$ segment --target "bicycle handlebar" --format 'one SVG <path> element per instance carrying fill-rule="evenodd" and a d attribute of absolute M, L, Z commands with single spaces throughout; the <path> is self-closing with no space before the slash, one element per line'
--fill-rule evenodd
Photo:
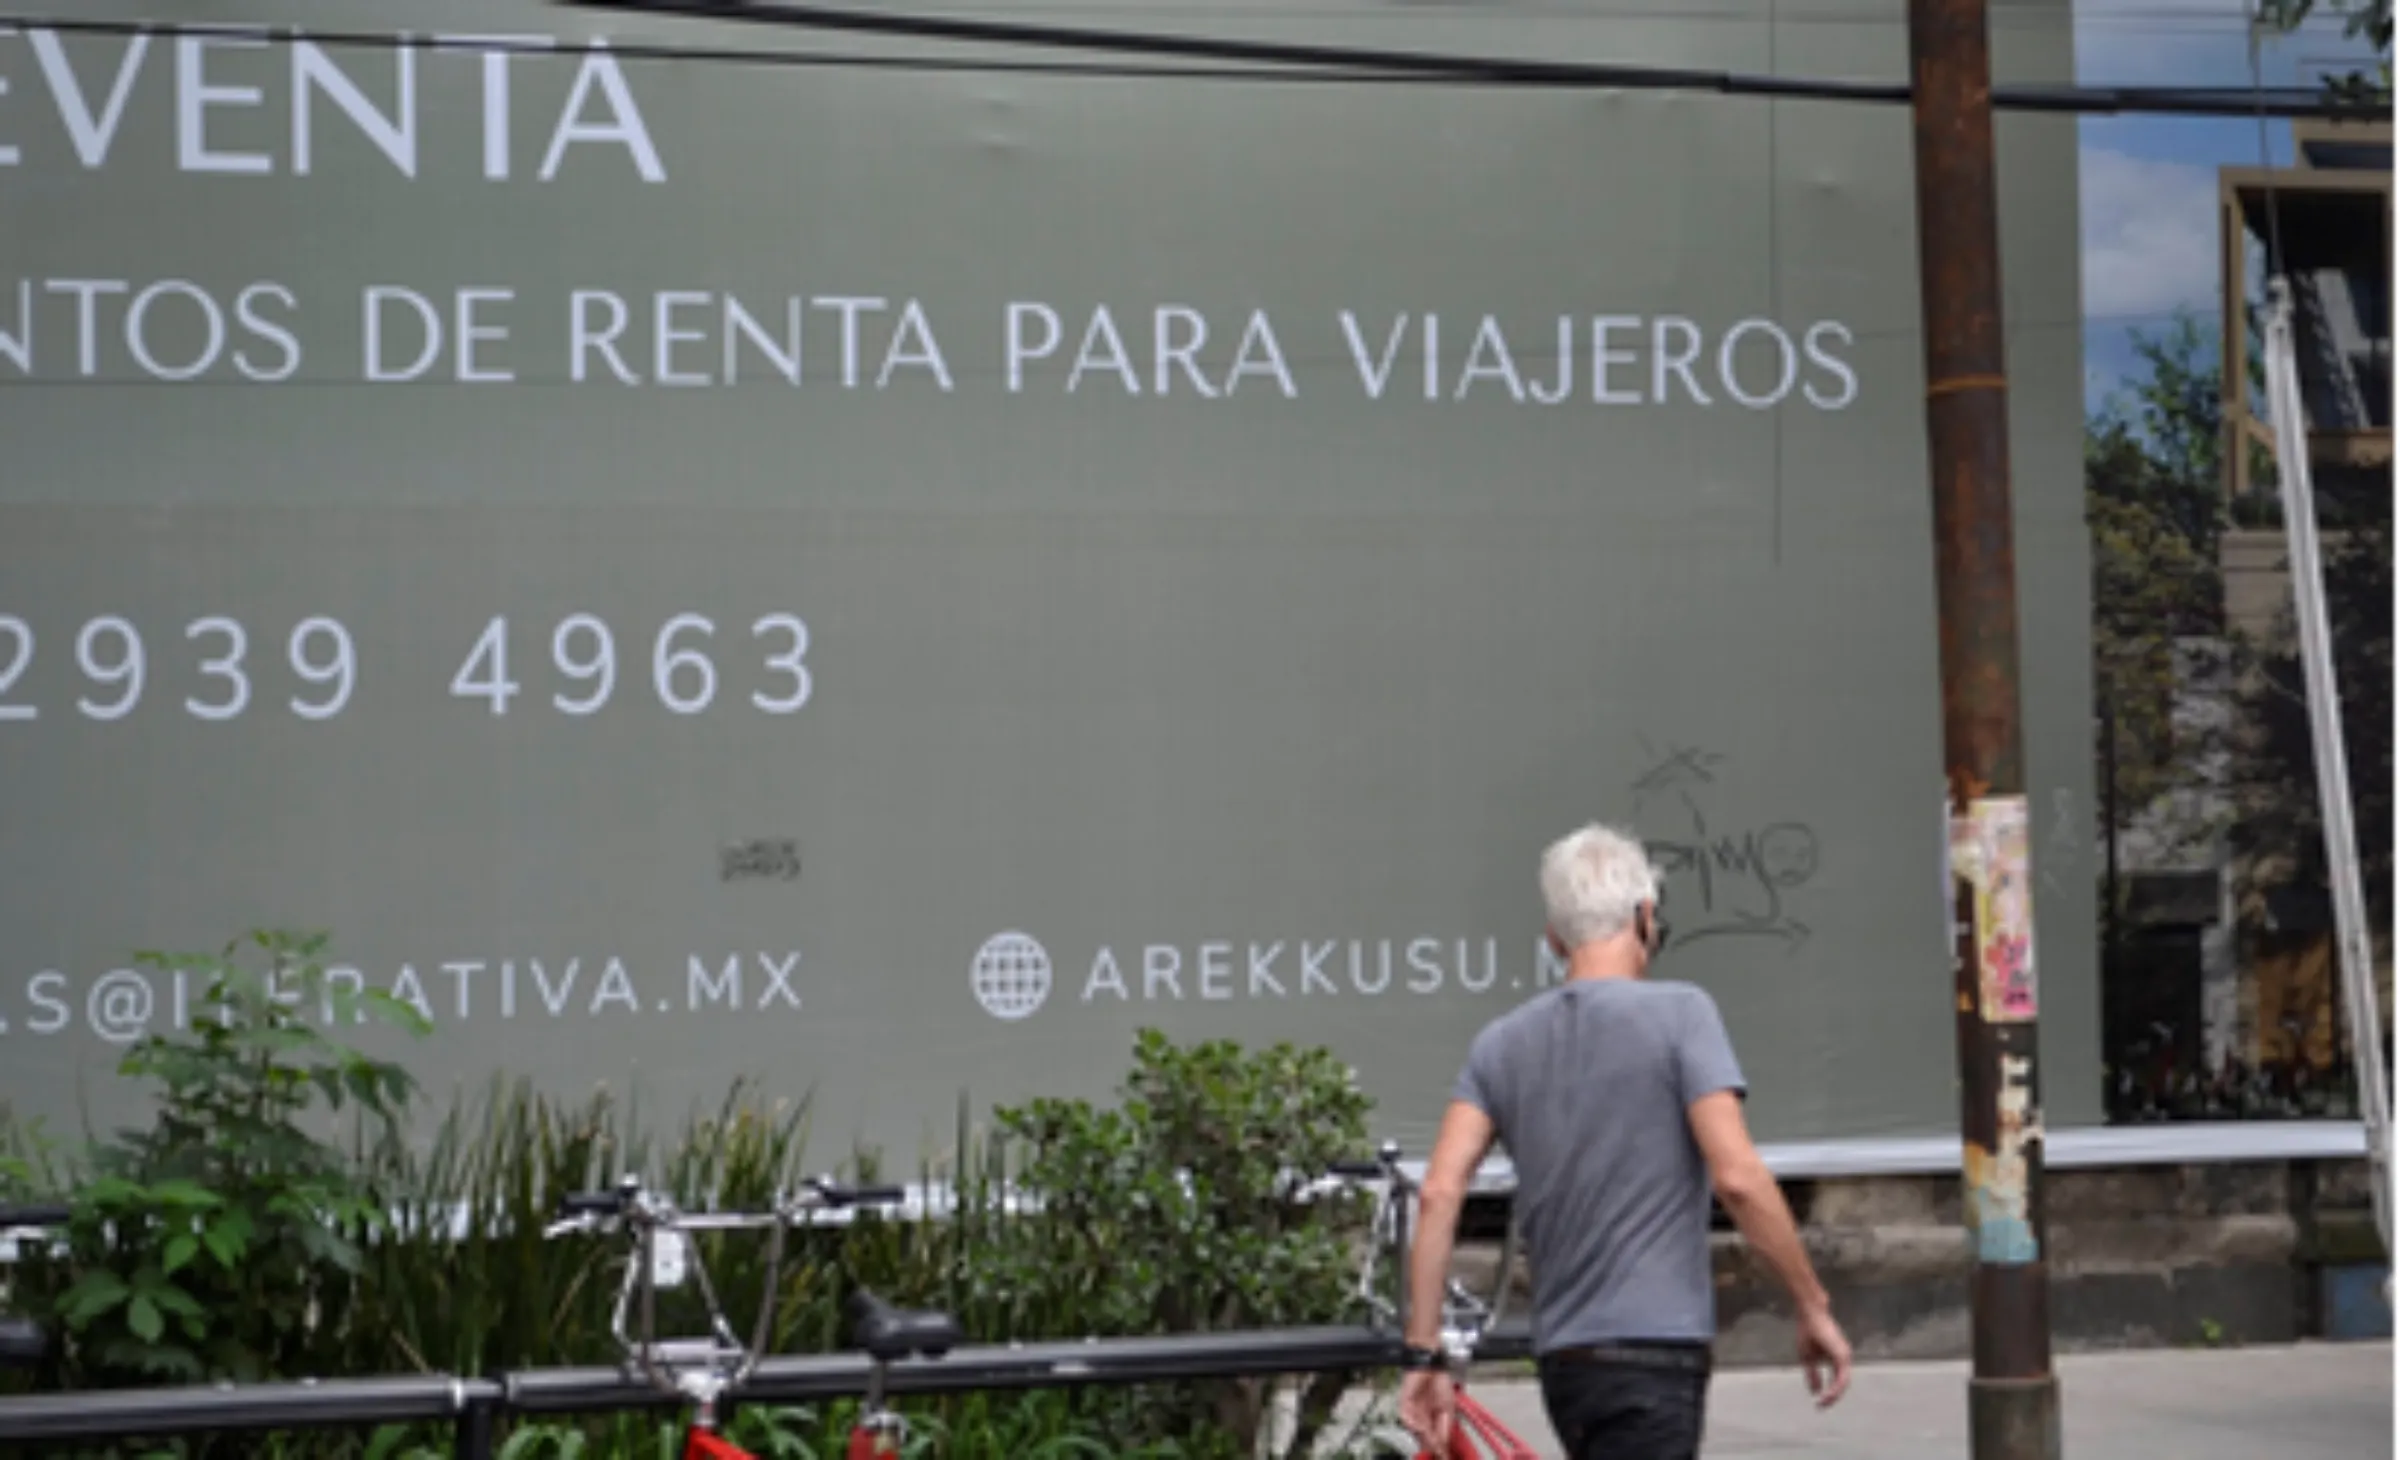
<path fill-rule="evenodd" d="M 907 1191 L 897 1185 L 849 1185 L 824 1177 L 806 1178 L 797 1193 L 776 1193 L 764 1212 L 684 1212 L 669 1194 L 647 1190 L 639 1176 L 628 1174 L 612 1190 L 572 1192 L 558 1198 L 559 1219 L 545 1227 L 546 1238 L 612 1229 L 632 1242 L 633 1254 L 625 1264 L 610 1327 L 630 1366 L 659 1388 L 713 1405 L 717 1395 L 742 1384 L 757 1363 L 769 1338 L 786 1233 L 810 1213 L 828 1209 L 906 1203 Z M 695 1233 L 768 1228 L 764 1291 L 752 1336 L 746 1345 L 728 1322 L 698 1250 L 681 1246 Z M 705 1339 L 657 1341 L 655 1295 L 659 1283 L 675 1286 L 682 1278 L 659 1276 L 662 1254 L 681 1264 L 682 1254 L 690 1253 L 711 1330 Z M 922 1337 L 918 1330 L 901 1322 L 902 1337 Z M 630 1330 L 638 1309 L 640 1338 Z"/>
<path fill-rule="evenodd" d="M 48 1228 L 64 1226 L 71 1220 L 72 1208 L 64 1204 L 29 1204 L 10 1207 L 0 1207 L 0 1230 L 23 1228 Z"/>
<path fill-rule="evenodd" d="M 1330 1162 L 1325 1172 L 1327 1179 L 1349 1181 L 1385 1181 L 1402 1190 L 1413 1192 L 1415 1184 L 1400 1165 L 1401 1148 L 1397 1142 L 1387 1140 L 1380 1145 L 1375 1157 L 1345 1158 Z"/>

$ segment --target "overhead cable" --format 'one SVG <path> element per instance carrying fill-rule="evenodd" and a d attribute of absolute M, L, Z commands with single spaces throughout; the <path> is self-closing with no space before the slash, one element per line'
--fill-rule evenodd
<path fill-rule="evenodd" d="M 805 4 L 742 3 L 738 0 L 558 0 L 573 8 L 966 43 L 999 48 L 1004 54 L 866 54 L 609 38 L 585 41 L 447 32 L 376 31 L 240 22 L 164 22 L 73 17 L 0 16 L 0 32 L 29 29 L 92 35 L 190 35 L 380 49 L 414 48 L 569 56 L 603 50 L 618 58 L 732 65 L 932 73 L 955 72 L 1303 85 L 1424 85 L 1495 89 L 1667 91 L 1904 106 L 1914 99 L 1909 83 L 1817 79 L 1691 68 L 1459 55 L 970 20 L 893 12 L 863 12 Z M 2141 114 L 2201 117 L 2379 117 L 2389 115 L 2387 102 L 2298 87 L 2267 90 L 2153 87 L 1997 86 L 1992 101 L 1998 110 L 2079 115 Z M 1041 60 L 1021 53 L 1046 50 L 1166 58 L 1152 62 Z"/>
<path fill-rule="evenodd" d="M 793 28 L 1022 48 L 1154 56 L 1362 73 L 1492 86 L 1557 89 L 1703 91 L 1731 95 L 1906 105 L 1914 99 L 1911 84 L 1800 78 L 1706 69 L 1492 57 L 960 18 L 899 11 L 864 11 L 789 0 L 559 0 L 570 7 Z M 2149 114 L 2252 117 L 2263 104 L 2271 116 L 2380 116 L 2381 105 L 2306 87 L 2264 96 L 2251 89 L 2081 86 L 1994 87 L 1995 109 L 2078 114 Z"/>

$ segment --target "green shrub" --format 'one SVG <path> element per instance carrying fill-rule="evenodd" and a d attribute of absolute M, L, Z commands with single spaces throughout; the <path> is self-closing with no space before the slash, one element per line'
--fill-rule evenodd
<path fill-rule="evenodd" d="M 120 1069 L 159 1088 L 151 1122 L 64 1155 L 38 1131 L 0 1120 L 0 1194 L 74 1193 L 76 1214 L 61 1254 L 28 1256 L 13 1273 L 13 1301 L 65 1338 L 38 1388 L 98 1388 L 176 1379 L 258 1379 L 616 1363 L 607 1324 L 625 1244 L 606 1239 L 543 1240 L 559 1197 L 634 1172 L 687 1208 L 756 1209 L 809 1173 L 807 1100 L 771 1102 L 747 1083 L 662 1135 L 605 1091 L 567 1101 L 507 1079 L 461 1095 L 429 1130 L 411 1119 L 419 1093 L 409 1076 L 322 1033 L 361 1014 L 423 1032 L 417 1010 L 378 995 L 352 1002 L 323 979 L 322 939 L 267 933 L 248 940 L 269 965 L 263 974 L 224 958 L 145 960 L 207 976 L 203 1017 L 135 1045 Z M 1364 1212 L 1354 1201 L 1295 1202 L 1290 1183 L 1365 1147 L 1369 1101 L 1325 1050 L 1176 1044 L 1143 1030 L 1116 1104 L 1040 1099 L 994 1112 L 990 1130 L 972 1129 L 963 1097 L 955 1146 L 915 1174 L 955 1193 L 953 1212 L 908 1223 L 870 1212 L 789 1235 L 771 1345 L 779 1353 L 845 1348 L 841 1301 L 861 1283 L 902 1304 L 950 1309 L 973 1344 L 1342 1322 Z M 1299 1423 L 1270 1446 L 1272 1383 L 1222 1382 L 931 1397 L 904 1403 L 920 1455 L 1223 1457 L 1309 1453 L 1352 1374 L 1294 1377 Z M 598 1460 L 668 1453 L 674 1420 L 654 1412 L 515 1425 L 505 1442 L 514 1460 L 572 1454 Z M 446 1431 L 393 1427 L 379 1431 L 181 1441 L 172 1454 L 392 1459 L 449 1451 Z M 735 1434 L 762 1455 L 836 1455 L 852 1404 L 812 1409 L 735 1406 Z M 699 1242 L 730 1319 L 746 1335 L 763 1293 L 763 1239 L 729 1232 Z M 870 1155 L 842 1164 L 863 1181 L 880 1179 Z M 1007 1213 L 1010 1198 L 1032 1198 L 1031 1214 Z M 138 1444 L 92 1453 L 149 1454 Z"/>
<path fill-rule="evenodd" d="M 1119 1108 L 1044 1099 L 997 1113 L 997 1125 L 1026 1148 L 1020 1186 L 1041 1203 L 1039 1213 L 1019 1220 L 998 1261 L 975 1264 L 973 1297 L 1014 1300 L 1013 1327 L 1038 1326 L 1046 1311 L 1074 1313 L 1087 1331 L 1115 1335 L 1213 1331 L 1335 1322 L 1345 1316 L 1362 1214 L 1351 1201 L 1296 1202 L 1292 1186 L 1365 1147 L 1370 1103 L 1347 1068 L 1326 1051 L 1281 1044 L 1256 1052 L 1222 1040 L 1178 1048 L 1156 1030 L 1142 1030 Z M 1257 1453 L 1272 1385 L 1254 1380 L 1165 1386 L 1109 1394 L 1110 1420 L 1129 1436 L 1198 1440 L 1213 1433 L 1235 1437 L 1243 1454 Z M 1362 1375 L 1330 1372 L 1306 1381 L 1292 1454 L 1307 1454 L 1338 1397 Z"/>
<path fill-rule="evenodd" d="M 619 1356 L 605 1326 L 618 1246 L 593 1239 L 544 1240 L 561 1193 L 602 1188 L 632 1170 L 684 1204 L 753 1209 L 798 1183 L 805 1140 L 806 1104 L 764 1106 L 747 1084 L 735 1084 L 714 1116 L 693 1117 L 662 1147 L 654 1147 L 634 1116 L 603 1090 L 576 1104 L 545 1097 L 521 1080 L 491 1082 L 480 1096 L 459 1100 L 422 1146 L 389 1139 L 361 1154 L 373 1198 L 401 1219 L 366 1248 L 356 1310 L 335 1368 L 344 1372 L 478 1373 L 559 1363 L 610 1364 Z M 757 1242 L 712 1235 L 704 1245 L 711 1272 L 749 1312 L 761 1277 Z"/>
<path fill-rule="evenodd" d="M 346 1024 L 369 1017 L 422 1032 L 421 1015 L 390 997 L 327 984 L 321 939 L 262 932 L 247 941 L 266 958 L 263 972 L 238 963 L 239 942 L 217 957 L 141 954 L 143 964 L 205 981 L 190 1029 L 147 1034 L 125 1054 L 118 1072 L 158 1087 L 152 1124 L 95 1141 L 75 1189 L 65 1260 L 36 1255 L 19 1272 L 21 1299 L 52 1321 L 75 1378 L 87 1385 L 202 1380 L 252 1381 L 304 1372 L 318 1332 L 338 1324 L 365 1242 L 381 1220 L 352 1160 L 311 1120 L 350 1109 L 364 1127 L 391 1134 L 414 1088 L 404 1069 L 337 1044 L 301 1017 L 301 1008 L 325 1011 Z"/>

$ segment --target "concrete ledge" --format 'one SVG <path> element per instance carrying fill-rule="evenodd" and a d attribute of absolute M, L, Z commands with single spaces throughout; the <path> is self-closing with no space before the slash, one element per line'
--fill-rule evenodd
<path fill-rule="evenodd" d="M 2044 1161 L 2047 1172 L 2165 1166 L 2291 1162 L 2338 1162 L 2365 1157 L 2364 1124 L 2354 1119 L 2295 1119 L 2266 1121 L 2164 1122 L 2102 1127 L 2045 1129 Z M 1790 1181 L 1885 1177 L 1928 1176 L 1955 1182 L 1960 1172 L 1961 1142 L 1955 1133 L 1933 1135 L 1760 1142 L 1762 1156 L 1775 1176 Z M 1499 1196 L 1514 1188 L 1513 1166 L 1497 1152 L 1479 1165 L 1469 1187 L 1473 1196 Z M 1402 1167 L 1421 1180 L 1424 1162 L 1403 1160 Z"/>
<path fill-rule="evenodd" d="M 2304 1228 L 2299 1255 L 2304 1262 L 2314 1265 L 2385 1265 L 2388 1257 L 2371 1211 L 2334 1211 L 2317 1214 Z"/>
<path fill-rule="evenodd" d="M 2054 1224 L 2048 1255 L 2054 1278 L 2119 1273 L 2155 1273 L 2163 1266 L 2234 1266 L 2258 1264 L 2288 1269 L 2297 1253 L 2298 1225 L 2289 1215 L 2235 1215 L 2216 1218 L 2167 1218 L 2096 1219 Z"/>
<path fill-rule="evenodd" d="M 2047 1180 L 2053 1347 L 2063 1353 L 2174 1346 L 2284 1343 L 2328 1332 L 2323 1268 L 2384 1261 L 2366 1204 L 2362 1160 L 2053 1171 Z M 1862 1359 L 1957 1359 L 1972 1351 L 1969 1291 L 1974 1262 L 1955 1178 L 1905 1175 L 1818 1181 L 1791 1191 L 1805 1244 Z M 1735 1232 L 1721 1231 L 1712 1241 L 1723 1365 L 1788 1364 L 1792 1355 L 1792 1321 L 1779 1291 Z M 1497 1244 L 1462 1245 L 1456 1270 L 1477 1292 L 1493 1292 Z M 1506 1312 L 1523 1316 L 1529 1308 L 1528 1271 L 1521 1255 L 1505 1301 Z"/>

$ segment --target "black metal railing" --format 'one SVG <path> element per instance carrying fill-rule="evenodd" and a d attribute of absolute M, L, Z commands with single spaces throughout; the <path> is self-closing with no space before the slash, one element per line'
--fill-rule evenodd
<path fill-rule="evenodd" d="M 0 1398 L 0 1445 L 151 1437 L 209 1432 L 315 1430 L 402 1424 L 454 1425 L 458 1460 L 492 1460 L 500 1421 L 515 1416 L 674 1409 L 681 1401 L 610 1367 L 524 1370 L 481 1379 L 436 1375 L 62 1393 Z M 1397 1334 L 1360 1325 L 1164 1336 L 1057 1341 L 960 1348 L 939 1359 L 909 1359 L 890 1365 L 885 1390 L 891 1395 L 1033 1390 L 1079 1386 L 1254 1377 L 1397 1366 L 1401 1352 Z M 861 1396 L 867 1392 L 871 1365 L 863 1352 L 767 1358 L 730 1400 L 745 1405 Z M 1530 1335 L 1522 1324 L 1496 1327 L 1478 1345 L 1478 1358 L 1505 1361 L 1530 1354 Z"/>

